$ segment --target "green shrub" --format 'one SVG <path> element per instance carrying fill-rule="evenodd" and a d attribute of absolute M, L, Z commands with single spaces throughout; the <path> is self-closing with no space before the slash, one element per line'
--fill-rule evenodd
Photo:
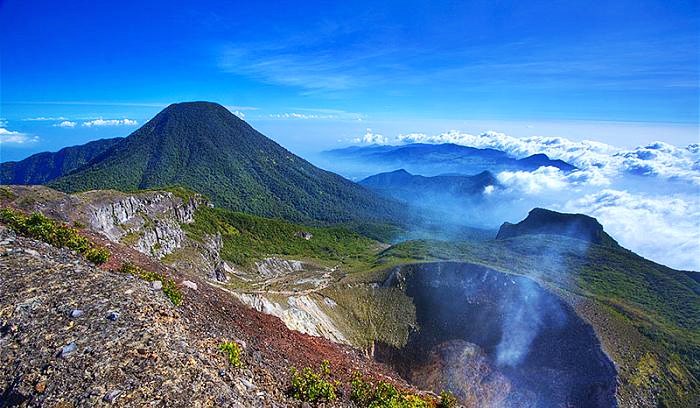
<path fill-rule="evenodd" d="M 330 363 L 324 360 L 318 372 L 316 372 L 308 367 L 302 369 L 301 371 L 297 371 L 296 368 L 292 368 L 292 373 L 291 384 L 288 390 L 288 395 L 296 399 L 308 402 L 332 401 L 337 398 L 336 391 L 339 382 L 329 380 L 330 372 Z"/>
<path fill-rule="evenodd" d="M 242 367 L 243 363 L 241 358 L 242 356 L 242 351 L 240 347 L 236 342 L 231 341 L 229 342 L 225 342 L 219 345 L 219 349 L 225 353 L 228 360 L 234 367 L 238 368 Z"/>
<path fill-rule="evenodd" d="M 164 293 L 175 306 L 179 306 L 182 302 L 183 294 L 179 287 L 176 284 L 173 279 L 164 277 L 163 285 L 162 289 Z"/>
<path fill-rule="evenodd" d="M 13 191 L 10 188 L 3 186 L 1 187 L 0 188 L 0 200 L 6 199 L 7 200 L 11 200 L 15 198 L 16 196 Z"/>
<path fill-rule="evenodd" d="M 84 255 L 87 260 L 94 263 L 98 265 L 102 264 L 108 261 L 110 255 L 109 251 L 105 248 L 101 247 L 97 247 L 95 248 L 90 248 L 85 251 Z"/>
<path fill-rule="evenodd" d="M 175 306 L 179 306 L 182 302 L 183 296 L 182 292 L 173 279 L 157 272 L 144 270 L 144 269 L 129 262 L 125 262 L 119 269 L 120 272 L 130 274 L 144 280 L 149 282 L 158 281 L 162 281 L 162 290 L 163 292 Z"/>
<path fill-rule="evenodd" d="M 443 390 L 440 394 L 440 398 L 436 408 L 454 408 L 458 406 L 459 402 L 457 398 L 451 393 Z"/>
<path fill-rule="evenodd" d="M 110 255 L 109 251 L 105 248 L 94 244 L 87 238 L 79 234 L 78 230 L 55 220 L 49 218 L 40 213 L 36 212 L 28 216 L 16 210 L 7 207 L 0 209 L 0 221 L 19 234 L 42 241 L 54 246 L 68 248 L 81 254 L 89 261 L 99 265 L 105 263 L 109 259 Z"/>
<path fill-rule="evenodd" d="M 375 384 L 367 380 L 363 379 L 359 373 L 355 373 L 351 385 L 350 399 L 356 404 L 361 407 L 374 408 L 427 408 L 435 406 L 435 402 L 432 399 L 415 394 L 400 391 L 392 384 L 382 381 Z"/>

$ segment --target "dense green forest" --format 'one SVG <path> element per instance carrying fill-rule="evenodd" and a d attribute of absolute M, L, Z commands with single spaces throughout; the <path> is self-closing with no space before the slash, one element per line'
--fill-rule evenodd
<path fill-rule="evenodd" d="M 258 215 L 309 223 L 333 223 L 357 220 L 400 220 L 405 215 L 402 206 L 396 202 L 382 197 L 336 174 L 319 169 L 258 132 L 220 105 L 206 102 L 172 104 L 135 132 L 93 159 L 87 166 L 49 183 L 50 187 L 69 192 L 97 189 L 133 190 L 181 185 L 208 196 L 217 206 Z"/>

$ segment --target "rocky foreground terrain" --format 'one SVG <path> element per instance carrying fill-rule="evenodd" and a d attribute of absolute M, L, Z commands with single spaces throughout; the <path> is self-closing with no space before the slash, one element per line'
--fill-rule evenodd
<path fill-rule="evenodd" d="M 67 249 L 58 249 L 41 242 L 18 236 L 0 225 L 0 366 L 0 406 L 89 407 L 110 404 L 117 406 L 300 406 L 300 402 L 286 397 L 291 367 L 319 366 L 324 359 L 330 361 L 334 377 L 345 382 L 356 371 L 405 386 L 390 369 L 364 357 L 352 348 L 290 330 L 278 319 L 246 307 L 229 295 L 197 277 L 177 274 L 149 257 L 123 245 L 92 237 L 107 246 L 112 254 L 111 261 L 99 268 Z M 178 308 L 170 302 L 156 283 L 150 283 L 115 270 L 125 261 L 174 277 L 184 292 L 183 302 Z M 243 349 L 243 367 L 234 368 L 217 347 L 224 341 L 236 341 Z M 337 406 L 347 405 L 347 398 L 341 399 Z"/>

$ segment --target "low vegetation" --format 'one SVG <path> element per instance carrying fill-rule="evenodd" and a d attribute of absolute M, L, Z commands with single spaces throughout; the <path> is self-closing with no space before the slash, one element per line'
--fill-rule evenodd
<path fill-rule="evenodd" d="M 449 392 L 443 390 L 440 394 L 440 398 L 437 407 L 440 408 L 454 408 L 458 406 L 459 402 L 455 395 Z"/>
<path fill-rule="evenodd" d="M 453 408 L 458 406 L 458 401 L 453 394 L 443 391 L 438 398 L 428 395 L 422 395 L 401 390 L 394 385 L 384 381 L 374 381 L 364 377 L 356 371 L 349 385 L 349 393 L 345 394 L 357 406 L 363 408 Z M 312 403 L 329 402 L 338 399 L 340 382 L 331 380 L 330 362 L 324 360 L 320 367 L 317 371 L 307 367 L 299 371 L 292 367 L 291 384 L 287 391 L 288 395 L 299 400 Z"/>
<path fill-rule="evenodd" d="M 360 407 L 378 408 L 453 408 L 458 406 L 458 399 L 452 394 L 445 391 L 441 392 L 438 398 L 426 395 L 421 395 L 400 390 L 394 385 L 384 381 L 374 382 L 368 379 L 362 377 L 361 373 L 355 373 L 350 385 L 350 400 Z"/>
<path fill-rule="evenodd" d="M 4 186 L 0 186 L 0 200 L 11 200 L 15 198 L 16 196 L 13 191 L 9 188 Z"/>
<path fill-rule="evenodd" d="M 436 406 L 436 402 L 432 398 L 401 391 L 391 384 L 383 381 L 375 383 L 365 379 L 360 375 L 356 373 L 351 383 L 350 399 L 356 404 L 361 407 L 374 408 L 428 408 Z"/>
<path fill-rule="evenodd" d="M 331 264 L 343 263 L 349 268 L 369 262 L 377 251 L 378 242 L 341 227 L 309 227 L 274 219 L 269 219 L 218 208 L 201 208 L 196 212 L 194 223 L 182 225 L 189 237 L 202 242 L 207 235 L 221 234 L 223 242 L 222 258 L 239 266 L 251 266 L 253 262 L 272 255 L 285 256 L 293 256 L 299 258 L 311 258 Z M 311 239 L 304 239 L 303 233 L 311 233 Z"/>
<path fill-rule="evenodd" d="M 414 303 L 399 288 L 372 287 L 365 285 L 354 285 L 350 287 L 343 285 L 335 285 L 320 291 L 323 295 L 335 301 L 338 306 L 324 308 L 325 311 L 348 337 L 355 346 L 369 348 L 376 341 L 400 348 L 406 344 L 410 332 L 416 329 L 416 311 Z"/>
<path fill-rule="evenodd" d="M 0 209 L 0 221 L 19 234 L 42 241 L 54 246 L 73 250 L 81 254 L 89 261 L 99 265 L 108 261 L 110 254 L 106 248 L 93 244 L 89 239 L 81 235 L 77 229 L 55 220 L 49 218 L 40 213 L 36 212 L 28 215 L 8 207 Z"/>
<path fill-rule="evenodd" d="M 223 352 L 230 363 L 233 367 L 238 368 L 243 367 L 242 354 L 242 350 L 238 343 L 234 341 L 228 341 L 219 345 L 219 350 Z"/>
<path fill-rule="evenodd" d="M 287 391 L 288 395 L 299 400 L 313 403 L 333 401 L 337 399 L 337 389 L 339 383 L 330 379 L 330 362 L 324 361 L 318 371 L 316 371 L 309 367 L 303 368 L 300 372 L 296 368 L 292 368 L 291 375 L 291 384 Z"/>
<path fill-rule="evenodd" d="M 123 273 L 129 274 L 149 282 L 159 281 L 162 282 L 162 291 L 175 306 L 179 306 L 182 302 L 183 298 L 183 294 L 182 292 L 173 279 L 157 272 L 148 271 L 138 266 L 128 262 L 126 262 L 120 267 L 119 271 Z"/>

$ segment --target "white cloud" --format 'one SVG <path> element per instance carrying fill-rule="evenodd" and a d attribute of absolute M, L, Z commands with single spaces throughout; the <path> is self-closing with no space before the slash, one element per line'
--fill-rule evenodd
<path fill-rule="evenodd" d="M 336 120 L 348 120 L 361 121 L 363 117 L 362 113 L 350 112 L 338 109 L 320 108 L 311 108 L 293 107 L 295 108 L 290 108 L 291 112 L 286 112 L 269 114 L 268 117 L 275 119 L 308 119 L 327 120 L 331 119 Z"/>
<path fill-rule="evenodd" d="M 565 211 L 585 213 L 595 217 L 603 224 L 606 231 L 625 247 L 632 249 L 637 253 L 648 258 L 675 268 L 700 271 L 700 233 L 700 195 L 652 196 L 648 194 L 635 194 L 625 191 L 606 189 L 568 202 L 561 209 Z"/>
<path fill-rule="evenodd" d="M 503 151 L 515 157 L 520 158 L 539 153 L 543 153 L 553 159 L 561 159 L 585 171 L 595 171 L 598 178 L 617 176 L 621 173 L 679 179 L 700 185 L 700 147 L 697 143 L 684 148 L 661 142 L 657 142 L 630 150 L 624 150 L 608 144 L 589 140 L 575 141 L 560 137 L 535 136 L 523 138 L 518 138 L 491 131 L 477 135 L 473 135 L 452 130 L 438 135 L 428 135 L 421 133 L 400 134 L 396 140 L 401 143 L 450 143 L 479 148 L 491 148 Z"/>
<path fill-rule="evenodd" d="M 567 176 L 559 169 L 555 167 L 543 166 L 532 172 L 524 171 L 504 171 L 498 174 L 497 178 L 499 182 L 508 188 L 521 191 L 527 194 L 538 194 L 546 190 L 551 190 L 556 191 L 564 189 L 568 186 Z"/>
<path fill-rule="evenodd" d="M 26 121 L 58 121 L 67 120 L 68 118 L 60 116 L 58 117 L 45 117 L 41 116 L 43 117 L 25 118 L 21 120 Z"/>
<path fill-rule="evenodd" d="M 293 112 L 283 113 L 270 114 L 269 117 L 277 119 L 334 119 L 338 117 L 336 115 L 328 114 L 309 114 Z"/>
<path fill-rule="evenodd" d="M 499 197 L 506 209 L 540 206 L 566 212 L 583 213 L 597 218 L 604 226 L 607 232 L 625 247 L 641 255 L 674 268 L 700 270 L 700 198 L 700 144 L 679 147 L 667 143 L 657 142 L 631 149 L 624 149 L 608 144 L 589 140 L 575 141 L 566 138 L 537 136 L 518 138 L 492 131 L 476 135 L 453 131 L 436 135 L 420 133 L 401 134 L 394 141 L 400 143 L 452 143 L 471 147 L 499 149 L 518 159 L 542 152 L 553 159 L 560 159 L 576 166 L 578 170 L 566 173 L 554 167 L 542 167 L 534 171 L 503 171 L 495 175 L 504 189 L 492 193 L 504 195 Z M 669 183 L 670 179 L 684 183 Z"/>
<path fill-rule="evenodd" d="M 630 173 L 635 174 L 649 176 L 659 176 L 665 178 L 674 178 L 688 180 L 700 186 L 700 145 L 696 144 L 692 144 L 685 148 L 680 148 L 664 142 L 656 142 L 646 146 L 641 146 L 629 151 L 622 151 L 614 155 L 614 159 L 619 159 L 624 170 Z"/>
<path fill-rule="evenodd" d="M 245 119 L 245 113 L 239 110 L 232 110 L 231 113 L 243 120 Z"/>
<path fill-rule="evenodd" d="M 352 139 L 354 143 L 375 144 L 388 144 L 389 142 L 388 138 L 381 134 L 373 133 L 371 129 L 367 128 L 364 137 Z"/>
<path fill-rule="evenodd" d="M 83 122 L 82 125 L 88 127 L 114 126 L 134 126 L 138 124 L 137 120 L 127 119 L 105 119 L 100 118 L 92 120 Z"/>
<path fill-rule="evenodd" d="M 579 167 L 603 166 L 608 162 L 608 158 L 620 150 L 613 146 L 603 143 L 588 140 L 578 141 L 573 141 L 565 138 L 537 136 L 522 138 L 513 137 L 499 132 L 490 131 L 477 135 L 469 134 L 453 130 L 437 135 L 428 135 L 420 133 L 414 133 L 403 135 L 399 135 L 398 140 L 405 143 L 450 143 L 479 148 L 491 148 L 503 151 L 515 157 L 520 158 L 540 153 L 546 154 L 551 158 L 564 160 Z"/>
<path fill-rule="evenodd" d="M 72 128 L 76 126 L 78 124 L 75 122 L 66 120 L 59 123 L 52 125 L 55 127 Z"/>
<path fill-rule="evenodd" d="M 9 130 L 3 127 L 0 127 L 0 144 L 19 144 L 19 145 L 37 142 L 39 137 L 23 133 Z"/>
<path fill-rule="evenodd" d="M 583 186 L 606 186 L 611 184 L 611 180 L 604 176 L 597 169 L 577 170 L 568 173 L 563 171 L 558 168 L 550 166 L 543 166 L 533 171 L 503 171 L 497 174 L 497 180 L 507 188 L 527 194 L 533 195 L 547 192 L 558 191 Z"/>

